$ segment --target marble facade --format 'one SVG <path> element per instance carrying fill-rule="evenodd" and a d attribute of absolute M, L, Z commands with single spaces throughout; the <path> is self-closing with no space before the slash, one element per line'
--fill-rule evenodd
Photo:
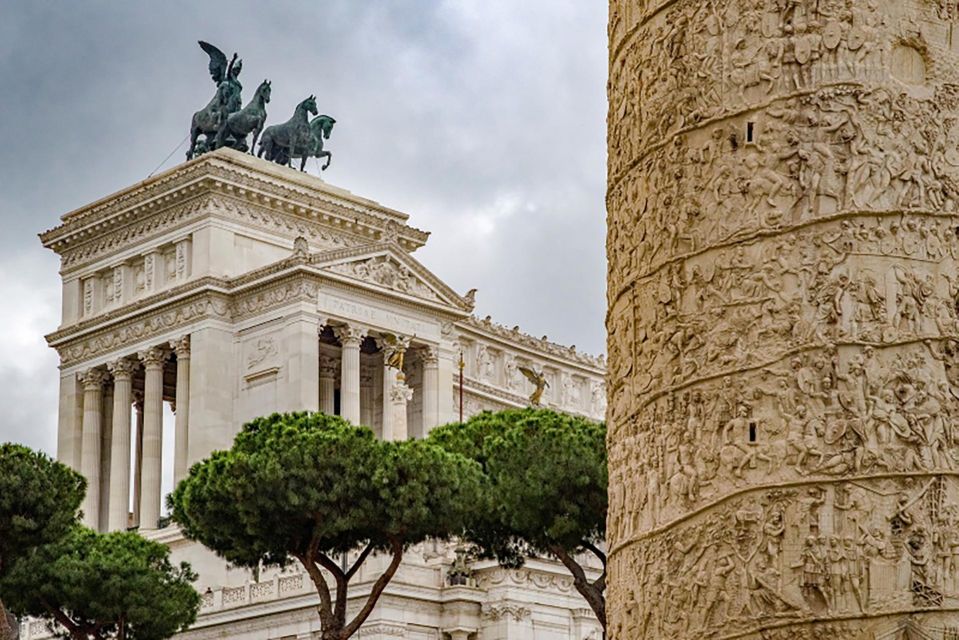
<path fill-rule="evenodd" d="M 171 463 L 175 481 L 213 450 L 227 448 L 245 420 L 276 411 L 323 410 L 368 426 L 384 439 L 421 437 L 434 427 L 483 410 L 525 406 L 533 387 L 516 369 L 525 365 L 544 371 L 551 384 L 544 405 L 600 420 L 605 413 L 604 361 L 472 315 L 472 298 L 454 292 L 410 255 L 427 241 L 428 233 L 408 225 L 408 216 L 298 172 L 225 149 L 201 157 L 64 216 L 59 226 L 41 235 L 42 243 L 61 257 L 63 287 L 62 324 L 46 338 L 61 356 L 58 458 L 86 475 L 91 485 L 83 507 L 85 524 L 105 532 L 137 526 L 144 535 L 163 541 L 198 570 L 203 605 L 198 623 L 183 638 L 308 638 L 318 630 L 314 593 L 297 570 L 263 571 L 256 576 L 229 567 L 201 546 L 185 540 L 162 516 L 161 474 Z M 596 637 L 598 625 L 560 564 L 535 560 L 519 571 L 478 563 L 468 584 L 449 584 L 445 576 L 455 557 L 450 545 L 430 544 L 411 551 L 360 638 L 561 639 Z M 404 350 L 404 370 L 399 373 L 385 364 L 396 349 Z M 353 585 L 358 595 L 375 577 L 375 565 Z M 173 436 L 173 461 L 162 459 L 164 439 Z M 45 631 L 26 625 L 24 638 L 42 637 Z M 173 409 L 173 419 L 164 419 L 165 405 Z"/>
<path fill-rule="evenodd" d="M 868 640 L 959 637 L 959 243 L 959 48 L 957 4 L 932 0 L 611 0 L 610 4 L 609 153 L 608 171 L 610 514 L 609 629 L 614 640 L 707 638 Z"/>

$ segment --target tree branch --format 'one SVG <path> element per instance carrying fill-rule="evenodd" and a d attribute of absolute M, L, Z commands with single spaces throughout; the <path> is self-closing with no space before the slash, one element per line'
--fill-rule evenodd
<path fill-rule="evenodd" d="M 372 612 L 378 599 L 397 571 L 403 558 L 403 544 L 399 539 L 391 538 L 390 543 L 393 556 L 389 566 L 386 570 L 375 582 L 363 607 L 351 622 L 344 629 L 344 638 L 348 638 L 354 634 L 366 620 Z"/>
<path fill-rule="evenodd" d="M 584 540 L 582 543 L 583 547 L 594 554 L 601 562 L 605 569 L 607 563 L 607 557 L 605 553 L 595 545 L 588 541 Z"/>
<path fill-rule="evenodd" d="M 336 582 L 335 602 L 333 608 L 333 614 L 338 628 L 342 628 L 345 623 L 347 602 L 347 596 L 348 580 L 341 568 L 335 561 L 324 553 L 321 552 L 317 554 L 317 558 L 322 567 L 332 574 Z"/>
<path fill-rule="evenodd" d="M 355 574 L 373 550 L 374 546 L 372 542 L 366 546 L 357 559 L 346 573 L 345 576 L 347 580 L 350 580 Z"/>
<path fill-rule="evenodd" d="M 333 609 L 329 587 L 319 568 L 313 560 L 313 554 L 312 550 L 305 555 L 294 555 L 305 568 L 315 586 L 320 599 L 320 603 L 319 612 L 321 620 L 321 625 L 325 628 L 333 627 L 334 621 Z"/>
<path fill-rule="evenodd" d="M 563 548 L 559 546 L 553 546 L 548 550 L 560 560 L 573 576 L 574 580 L 574 586 L 587 602 L 593 611 L 605 631 L 606 627 L 605 598 L 602 588 L 597 588 L 597 584 L 590 583 L 581 565 Z M 605 571 L 596 582 L 605 587 Z"/>
<path fill-rule="evenodd" d="M 18 635 L 17 630 L 13 629 L 10 620 L 12 616 L 8 616 L 7 611 L 1 599 L 0 602 L 0 640 L 12 640 Z"/>

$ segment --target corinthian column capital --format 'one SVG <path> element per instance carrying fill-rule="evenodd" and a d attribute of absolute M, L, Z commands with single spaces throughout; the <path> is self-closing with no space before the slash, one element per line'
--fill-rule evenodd
<path fill-rule="evenodd" d="M 167 351 L 159 347 L 151 347 L 138 353 L 138 357 L 143 363 L 146 368 L 161 367 L 167 358 Z"/>
<path fill-rule="evenodd" d="M 107 372 L 101 368 L 98 367 L 89 369 L 78 374 L 78 379 L 83 386 L 84 390 L 97 390 L 101 389 L 108 379 Z"/>
<path fill-rule="evenodd" d="M 365 329 L 354 325 L 340 325 L 333 327 L 334 334 L 343 346 L 359 346 L 368 333 Z"/>
<path fill-rule="evenodd" d="M 176 355 L 177 359 L 180 360 L 186 359 L 190 357 L 190 348 L 191 344 L 189 335 L 186 335 L 170 341 L 169 343 L 170 347 Z"/>
<path fill-rule="evenodd" d="M 128 358 L 121 358 L 113 362 L 108 363 L 107 367 L 114 380 L 129 380 L 139 366 L 138 361 Z"/>

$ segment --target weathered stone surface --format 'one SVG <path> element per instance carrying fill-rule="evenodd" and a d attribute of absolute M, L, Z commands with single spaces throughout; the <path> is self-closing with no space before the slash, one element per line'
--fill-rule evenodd
<path fill-rule="evenodd" d="M 958 17 L 955 3 L 908 0 L 679 0 L 673 1 L 611 0 L 608 235 L 610 486 L 610 632 L 615 640 L 704 638 L 952 638 L 959 628 L 959 314 L 959 136 L 959 40 L 952 37 Z"/>

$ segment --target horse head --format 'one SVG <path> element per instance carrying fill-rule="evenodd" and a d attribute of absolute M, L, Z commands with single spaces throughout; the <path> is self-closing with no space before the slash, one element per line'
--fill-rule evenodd
<path fill-rule="evenodd" d="M 264 103 L 269 103 L 271 95 L 271 82 L 268 80 L 264 80 L 258 87 L 256 93 L 257 96 L 261 97 Z"/>
<path fill-rule="evenodd" d="M 303 107 L 308 113 L 314 116 L 318 114 L 318 109 L 316 103 L 315 97 L 316 96 L 312 95 L 300 103 L 299 107 Z"/>
<path fill-rule="evenodd" d="M 314 135 L 318 137 L 322 135 L 323 139 L 329 139 L 331 132 L 336 121 L 331 116 L 325 115 L 321 115 L 311 121 L 311 128 L 313 129 Z"/>

